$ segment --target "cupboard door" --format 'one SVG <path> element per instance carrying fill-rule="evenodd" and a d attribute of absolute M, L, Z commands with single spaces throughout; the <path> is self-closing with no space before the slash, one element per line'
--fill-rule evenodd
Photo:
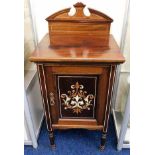
<path fill-rule="evenodd" d="M 75 66 L 71 67 L 67 66 L 55 66 L 45 65 L 44 68 L 46 80 L 48 98 L 50 105 L 50 111 L 52 118 L 53 123 L 57 124 L 59 120 L 72 119 L 76 120 L 83 119 L 87 121 L 87 119 L 96 120 L 96 121 L 98 125 L 102 125 L 104 120 L 104 113 L 105 113 L 108 88 L 108 83 L 110 71 L 110 67 L 108 66 L 102 67 L 98 66 L 94 67 L 84 66 Z M 52 103 L 53 98 L 55 103 Z"/>

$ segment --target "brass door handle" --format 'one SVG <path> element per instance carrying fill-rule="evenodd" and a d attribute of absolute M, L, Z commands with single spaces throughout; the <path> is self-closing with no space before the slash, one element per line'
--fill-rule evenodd
<path fill-rule="evenodd" d="M 55 101 L 53 100 L 55 100 L 54 95 L 52 92 L 49 94 L 50 100 L 50 104 L 51 106 L 55 105 Z"/>

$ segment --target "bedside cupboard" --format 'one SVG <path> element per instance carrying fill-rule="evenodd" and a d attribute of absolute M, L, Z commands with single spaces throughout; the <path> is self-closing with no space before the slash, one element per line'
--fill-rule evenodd
<path fill-rule="evenodd" d="M 45 19 L 48 21 L 49 31 L 41 41 L 29 59 L 37 65 L 37 69 L 40 82 L 40 87 L 43 100 L 44 112 L 48 131 L 52 148 L 55 148 L 54 137 L 53 131 L 56 129 L 62 129 L 79 128 L 93 130 L 100 130 L 102 133 L 100 149 L 104 149 L 107 130 L 110 112 L 111 102 L 111 97 L 113 93 L 113 87 L 115 79 L 115 73 L 118 65 L 124 62 L 125 60 L 113 36 L 109 34 L 110 30 L 110 25 L 113 20 L 105 14 L 89 8 L 90 16 L 85 16 L 83 12 L 85 5 L 81 3 L 76 3 L 74 6 L 76 10 L 75 15 L 71 16 L 68 15 L 70 8 L 59 11 Z"/>

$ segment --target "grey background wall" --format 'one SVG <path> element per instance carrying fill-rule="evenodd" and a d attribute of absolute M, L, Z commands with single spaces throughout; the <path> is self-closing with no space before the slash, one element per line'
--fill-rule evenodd
<path fill-rule="evenodd" d="M 24 0 L 24 61 L 25 73 L 28 70 L 35 70 L 35 68 L 34 64 L 29 62 L 28 59 L 28 58 L 35 48 L 35 44 L 33 31 L 32 26 L 32 21 L 31 17 L 29 4 L 29 0 Z"/>
<path fill-rule="evenodd" d="M 126 61 L 121 67 L 121 71 L 119 83 L 117 95 L 115 107 L 115 110 L 118 111 L 124 112 L 124 107 L 126 102 L 129 89 L 128 78 L 130 74 L 130 17 L 128 17 L 128 22 L 126 35 L 125 39 L 123 53 L 126 59 Z"/>
<path fill-rule="evenodd" d="M 33 145 L 34 147 L 38 146 L 35 144 L 34 146 L 33 143 L 38 140 L 37 139 L 40 131 L 40 129 L 43 119 L 43 112 L 42 99 L 40 91 L 39 80 L 36 72 L 36 68 L 35 64 L 29 62 L 28 58 L 35 48 L 35 40 L 33 28 L 31 15 L 30 6 L 29 0 L 24 0 L 24 85 L 26 94 L 27 102 L 23 103 L 26 104 L 29 109 L 30 113 L 28 111 L 24 110 L 25 117 L 24 124 L 24 144 L 29 145 Z M 33 126 L 28 125 L 27 119 L 25 119 L 29 116 L 30 116 Z M 33 132 L 30 132 L 32 131 L 33 129 Z M 33 133 L 33 136 L 30 135 L 32 135 Z"/>

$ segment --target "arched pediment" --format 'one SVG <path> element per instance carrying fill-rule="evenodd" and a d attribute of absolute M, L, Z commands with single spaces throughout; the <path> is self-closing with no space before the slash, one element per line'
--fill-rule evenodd
<path fill-rule="evenodd" d="M 63 22 L 61 21 L 68 22 L 66 21 L 73 22 L 91 22 L 89 23 L 94 22 L 102 22 L 106 23 L 106 22 L 110 23 L 114 20 L 110 18 L 110 17 L 103 13 L 99 11 L 89 8 L 88 9 L 90 13 L 90 16 L 86 16 L 84 13 L 84 11 L 85 5 L 82 3 L 77 3 L 74 5 L 76 12 L 75 10 L 75 14 L 72 16 L 69 15 L 70 9 L 72 8 L 67 8 L 59 11 L 53 14 L 47 18 L 45 19 L 50 22 L 51 21 L 58 21 L 59 23 L 59 21 Z"/>

